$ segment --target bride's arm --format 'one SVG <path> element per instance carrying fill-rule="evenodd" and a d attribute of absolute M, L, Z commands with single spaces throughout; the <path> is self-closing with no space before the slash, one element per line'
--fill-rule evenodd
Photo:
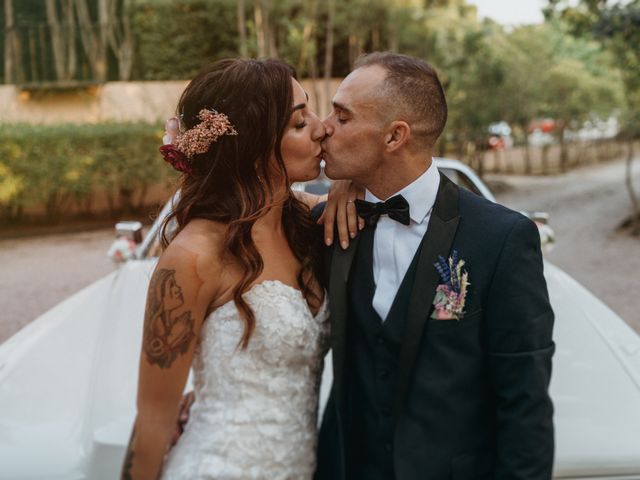
<path fill-rule="evenodd" d="M 219 275 L 202 275 L 204 262 L 211 264 L 202 258 L 201 249 L 196 250 L 180 244 L 176 238 L 162 255 L 151 279 L 147 298 L 139 373 L 137 401 L 137 414 L 121 474 L 121 479 L 157 479 L 162 471 L 163 460 L 171 441 L 180 402 L 191 364 L 196 344 L 209 303 L 216 294 L 216 285 L 202 279 L 217 278 Z"/>

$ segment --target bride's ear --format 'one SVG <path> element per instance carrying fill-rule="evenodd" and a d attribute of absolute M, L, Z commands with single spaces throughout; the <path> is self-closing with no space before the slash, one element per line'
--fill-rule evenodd
<path fill-rule="evenodd" d="M 411 128 L 406 121 L 397 120 L 391 123 L 385 137 L 385 144 L 387 152 L 393 152 L 405 145 L 409 138 L 411 133 Z"/>

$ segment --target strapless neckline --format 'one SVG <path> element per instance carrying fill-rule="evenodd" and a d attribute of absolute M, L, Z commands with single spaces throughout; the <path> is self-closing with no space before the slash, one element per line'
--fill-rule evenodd
<path fill-rule="evenodd" d="M 289 293 L 293 297 L 297 298 L 303 302 L 307 311 L 311 317 L 315 320 L 323 316 L 328 306 L 328 296 L 325 290 L 323 301 L 319 308 L 317 313 L 314 315 L 302 291 L 286 283 L 276 279 L 266 279 L 253 285 L 242 295 L 245 296 L 252 296 L 258 291 L 267 289 L 271 286 L 280 287 Z M 210 313 L 209 316 L 213 315 L 218 312 L 228 308 L 235 308 L 235 304 L 232 298 L 220 306 Z"/>

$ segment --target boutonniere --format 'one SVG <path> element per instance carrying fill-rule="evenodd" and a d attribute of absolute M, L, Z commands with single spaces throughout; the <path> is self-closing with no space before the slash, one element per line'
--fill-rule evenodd
<path fill-rule="evenodd" d="M 459 320 L 463 317 L 468 284 L 468 274 L 463 268 L 465 261 L 458 258 L 458 252 L 454 250 L 448 260 L 441 256 L 438 257 L 438 261 L 434 265 L 440 275 L 442 283 L 437 286 L 435 296 L 433 301 L 434 309 L 431 318 L 438 320 Z"/>

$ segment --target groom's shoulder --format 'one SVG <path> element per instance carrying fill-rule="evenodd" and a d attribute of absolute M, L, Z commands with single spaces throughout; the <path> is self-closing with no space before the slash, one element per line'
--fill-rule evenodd
<path fill-rule="evenodd" d="M 515 224 L 522 220 L 531 221 L 524 215 L 501 204 L 494 202 L 460 187 L 459 202 L 459 212 L 464 222 L 471 224 L 484 230 L 498 235 L 502 232 L 510 231 Z"/>

